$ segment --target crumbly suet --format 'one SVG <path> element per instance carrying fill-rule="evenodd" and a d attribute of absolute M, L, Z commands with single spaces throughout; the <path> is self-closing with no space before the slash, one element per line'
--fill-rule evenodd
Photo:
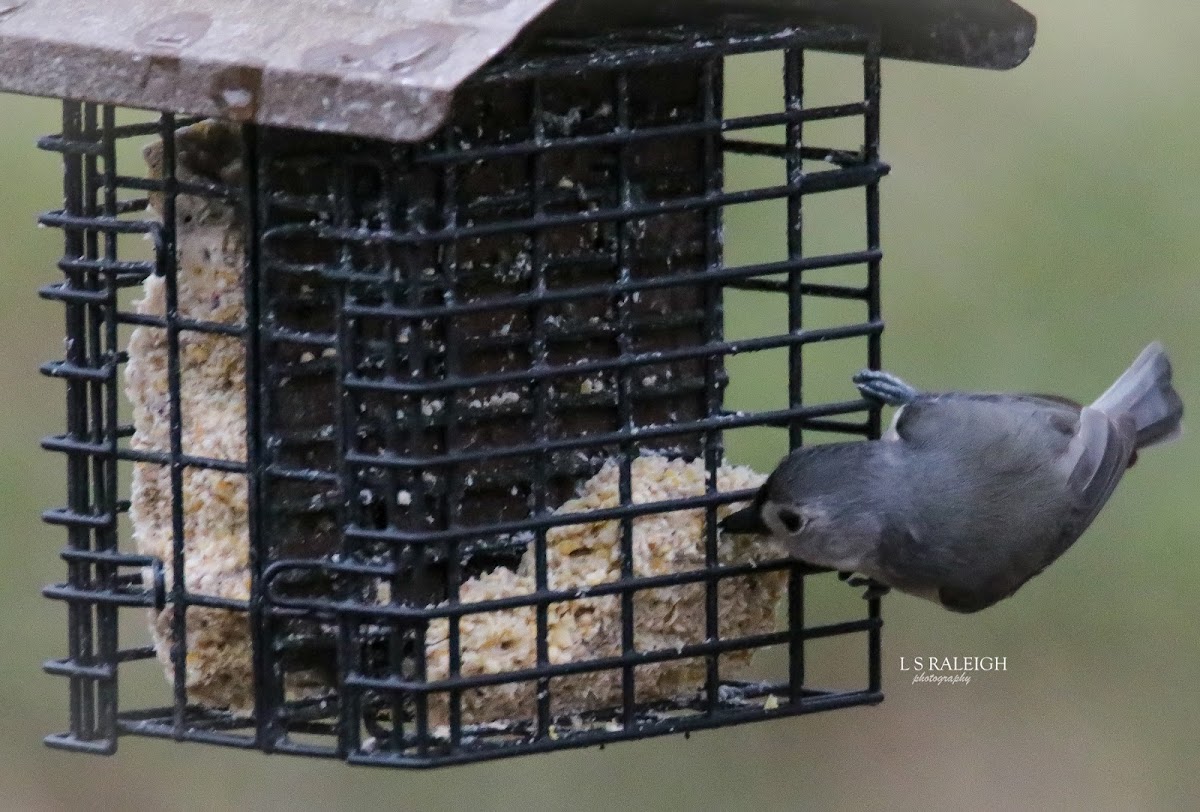
<path fill-rule="evenodd" d="M 459 622 L 460 676 L 504 673 L 537 667 L 536 609 L 522 608 L 464 615 Z M 547 530 L 547 587 L 552 590 L 580 590 L 621 579 L 621 521 L 612 520 L 561 526 Z M 621 600 L 620 596 L 583 597 L 549 605 L 547 613 L 548 660 L 552 664 L 575 663 L 617 656 L 621 653 Z M 702 570 L 705 566 L 705 510 L 692 509 L 637 517 L 632 522 L 633 575 L 639 577 Z M 640 652 L 674 650 L 705 641 L 705 587 L 702 582 L 636 592 L 633 600 L 634 646 Z M 786 586 L 786 572 L 775 571 L 722 580 L 718 588 L 719 632 L 723 640 L 775 631 L 775 608 Z M 631 461 L 631 497 L 635 505 L 704 495 L 707 474 L 702 462 L 643 455 Z M 552 678 L 549 685 L 552 715 L 570 715 L 621 704 L 623 676 L 619 668 Z M 464 691 L 461 698 L 463 723 L 474 724 L 530 718 L 536 715 L 535 682 L 523 681 Z M 706 682 L 705 658 L 698 657 L 641 665 L 635 669 L 636 700 L 640 702 L 696 696 Z M 500 568 L 463 582 L 458 600 L 465 604 L 534 593 L 536 550 L 531 543 L 516 571 Z M 620 466 L 612 461 L 583 485 L 579 496 L 560 506 L 558 515 L 618 507 Z M 718 550 L 720 563 L 729 565 L 779 558 L 780 549 L 757 538 L 721 533 Z M 427 675 L 432 681 L 449 677 L 448 620 L 432 621 L 426 639 Z M 747 467 L 726 465 L 718 468 L 716 488 L 722 492 L 759 487 L 765 478 Z M 445 725 L 449 709 L 446 694 L 437 694 L 430 700 L 431 725 Z M 720 656 L 724 673 L 748 665 L 753 652 L 739 651 Z M 720 518 L 741 505 L 718 508 Z"/>

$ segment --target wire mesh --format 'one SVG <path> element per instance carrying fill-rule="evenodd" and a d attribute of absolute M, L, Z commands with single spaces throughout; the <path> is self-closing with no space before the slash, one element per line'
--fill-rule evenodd
<path fill-rule="evenodd" d="M 503 58 L 462 89 L 450 120 L 434 139 L 411 145 L 145 115 L 128 124 L 114 107 L 64 102 L 63 132 L 40 142 L 64 158 L 64 208 L 40 219 L 64 232 L 63 280 L 41 291 L 66 307 L 66 357 L 43 368 L 67 384 L 67 431 L 43 444 L 67 456 L 67 505 L 45 515 L 68 530 L 67 581 L 45 591 L 68 605 L 68 656 L 46 668 L 69 679 L 69 730 L 46 741 L 61 748 L 113 753 L 119 735 L 148 735 L 399 766 L 434 766 L 706 728 L 880 701 L 880 601 L 869 599 L 865 616 L 806 626 L 805 581 L 831 577 L 797 562 L 730 560 L 717 531 L 718 509 L 753 492 L 718 490 L 729 431 L 778 427 L 793 448 L 810 432 L 878 437 L 879 410 L 860 400 L 815 401 L 806 390 L 806 347 L 840 341 L 862 343 L 867 366 L 880 366 L 879 245 L 879 51 L 873 32 L 834 26 L 723 38 L 674 30 L 630 41 L 553 42 Z M 726 116 L 723 64 L 731 54 L 782 52 L 781 111 Z M 807 251 L 803 218 L 809 196 L 850 189 L 864 194 L 862 245 L 846 252 Z M 730 208 L 771 201 L 785 205 L 783 259 L 731 264 L 724 255 Z M 695 566 L 653 571 L 638 566 L 640 521 L 692 515 L 704 518 Z M 784 406 L 750 410 L 725 406 L 731 357 L 784 352 Z M 805 53 L 815 48 L 859 54 L 863 97 L 832 105 L 805 105 Z M 806 682 L 809 641 L 861 635 L 866 676 L 861 686 L 821 689 Z M 787 583 L 780 628 L 733 629 L 721 618 L 732 593 L 772 577 Z M 562 580 L 561 539 L 580 528 L 607 528 L 614 575 L 584 584 Z M 638 498 L 646 453 L 695 461 L 703 484 L 694 495 Z M 783 301 L 787 325 L 729 338 L 724 305 L 734 290 Z M 121 673 L 158 655 L 172 679 L 166 703 L 118 702 Z M 654 646 L 645 627 L 659 596 L 694 595 L 694 632 Z M 488 666 L 468 644 L 489 617 L 524 633 L 529 653 Z M 565 657 L 556 641 L 564 619 L 607 613 L 613 621 L 586 656 Z M 728 676 L 737 651 L 783 649 L 782 674 L 752 681 Z M 734 155 L 772 163 L 779 181 L 731 190 L 725 168 Z M 805 307 L 818 299 L 855 303 L 862 315 L 850 322 L 813 327 Z M 119 614 L 135 606 L 152 613 L 150 643 L 121 648 Z M 806 123 L 856 121 L 858 144 L 809 143 Z M 610 500 L 565 511 L 582 483 L 609 477 Z M 462 597 L 500 574 L 523 586 L 482 597 Z M 125 170 L 129 146 L 144 146 L 150 174 Z M 810 273 L 850 268 L 854 283 L 810 282 Z M 130 419 L 122 413 L 121 390 L 142 392 Z"/>

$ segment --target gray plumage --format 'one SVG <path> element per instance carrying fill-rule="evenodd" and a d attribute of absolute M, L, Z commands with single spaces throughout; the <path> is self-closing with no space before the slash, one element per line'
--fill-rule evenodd
<path fill-rule="evenodd" d="M 855 376 L 855 384 L 866 397 L 900 407 L 886 436 L 881 441 L 841 443 L 797 449 L 775 469 L 750 507 L 725 519 L 725 529 L 736 532 L 768 532 L 785 540 L 793 556 L 811 564 L 863 575 L 902 591 L 932 599 L 955 611 L 974 612 L 997 603 L 1053 562 L 1087 529 L 1141 449 L 1179 437 L 1183 406 L 1171 383 L 1171 364 L 1161 344 L 1149 345 L 1122 376 L 1090 406 L 1048 395 L 965 393 L 922 393 L 886 372 L 864 371 Z"/>

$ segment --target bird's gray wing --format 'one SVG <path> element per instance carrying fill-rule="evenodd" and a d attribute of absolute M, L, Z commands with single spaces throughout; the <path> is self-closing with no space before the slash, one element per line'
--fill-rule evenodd
<path fill-rule="evenodd" d="M 1072 509 L 1064 525 L 1057 545 L 1050 551 L 1042 569 L 1056 558 L 1087 529 L 1108 500 L 1130 463 L 1136 449 L 1136 426 L 1131 416 L 1123 415 L 1114 418 L 1095 408 L 1085 407 L 1080 412 L 1079 429 L 1070 444 L 1067 455 L 1062 460 L 1072 498 Z"/>
<path fill-rule="evenodd" d="M 1129 463 L 1134 447 L 1135 432 L 1131 420 L 1115 421 L 1100 411 L 1051 396 L 955 393 L 919 396 L 902 409 L 893 427 L 898 442 L 928 461 L 923 487 L 913 497 L 930 502 L 911 513 L 905 533 L 896 534 L 880 550 L 881 566 L 896 572 L 901 565 L 916 582 L 936 586 L 938 599 L 948 608 L 965 612 L 980 610 L 1008 596 L 1056 559 L 1083 533 L 1106 502 Z M 937 508 L 948 501 L 962 509 L 948 513 Z M 980 527 L 992 528 L 980 537 Z"/>
<path fill-rule="evenodd" d="M 1025 545 L 1017 545 L 1010 551 L 1012 566 L 976 573 L 975 581 L 968 583 L 948 583 L 939 588 L 939 597 L 944 606 L 956 611 L 971 612 L 985 608 L 1010 595 L 1060 557 L 1086 530 L 1106 503 L 1128 466 L 1135 450 L 1136 428 L 1132 419 L 1125 415 L 1115 420 L 1097 409 L 1086 407 L 1080 411 L 1076 429 L 1056 466 L 1066 492 L 1063 502 L 1065 509 L 1057 521 L 1037 532 L 1038 521 L 1031 522 L 1035 529 L 1020 532 Z"/>
<path fill-rule="evenodd" d="M 975 431 L 986 435 L 1006 433 L 1010 424 L 1013 430 L 1022 429 L 1022 433 L 1035 432 L 1042 428 L 1049 428 L 1054 435 L 1065 436 L 1073 434 L 1081 407 L 1078 403 L 1062 397 L 1034 394 L 983 393 L 945 393 L 941 394 L 922 394 L 896 412 L 889 434 L 916 447 L 940 445 L 956 432 Z"/>

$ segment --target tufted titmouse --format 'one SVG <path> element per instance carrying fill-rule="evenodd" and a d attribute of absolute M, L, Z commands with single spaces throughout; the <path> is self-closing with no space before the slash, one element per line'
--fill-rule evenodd
<path fill-rule="evenodd" d="M 1140 449 L 1179 437 L 1183 405 L 1171 382 L 1171 363 L 1157 341 L 1146 348 L 1120 378 L 1089 407 L 1056 396 L 970 393 L 922 393 L 887 372 L 864 370 L 852 379 L 866 398 L 899 407 L 888 432 L 880 441 L 840 443 L 800 448 L 781 461 L 749 506 L 727 517 L 721 526 L 729 532 L 761 532 L 785 541 L 792 556 L 811 564 L 851 572 L 961 612 L 979 611 L 1010 595 L 1061 555 L 1089 526 Z"/>

